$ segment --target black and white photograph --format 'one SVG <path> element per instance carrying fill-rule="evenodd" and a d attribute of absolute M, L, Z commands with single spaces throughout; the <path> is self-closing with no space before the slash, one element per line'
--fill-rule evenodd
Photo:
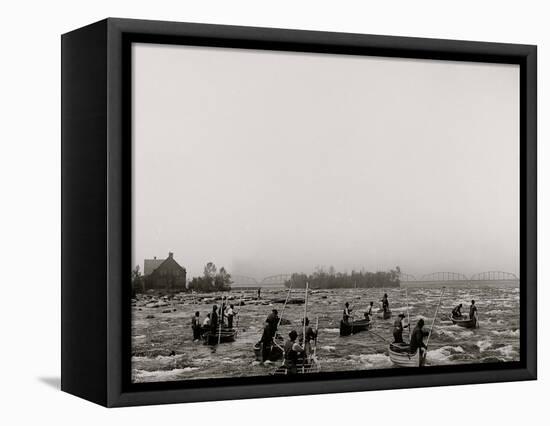
<path fill-rule="evenodd" d="M 131 335 L 131 383 L 194 381 L 206 379 L 281 376 L 292 382 L 298 375 L 412 368 L 424 373 L 437 366 L 504 364 L 520 361 L 520 66 L 513 64 L 263 50 L 134 42 L 131 48 L 131 228 Z"/>
<path fill-rule="evenodd" d="M 544 308 L 550 297 L 550 225 L 550 125 L 550 84 L 550 29 L 545 2 L 398 0 L 388 2 L 308 0 L 108 1 L 29 1 L 3 3 L 1 90 L 2 96 L 1 237 L 2 281 L 2 425 L 111 426 L 212 426 L 280 426 L 285 423 L 325 426 L 416 423 L 422 426 L 542 424 L 550 387 L 550 319 Z"/>

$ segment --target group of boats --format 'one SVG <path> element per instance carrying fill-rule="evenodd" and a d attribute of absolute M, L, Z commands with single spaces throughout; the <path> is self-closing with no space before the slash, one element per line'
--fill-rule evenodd
<path fill-rule="evenodd" d="M 372 322 L 369 317 L 364 319 L 348 321 L 340 320 L 340 336 L 348 336 L 363 331 L 369 330 L 372 326 Z M 392 318 L 392 313 L 390 310 L 386 310 L 380 309 L 380 315 L 378 315 L 379 320 L 380 319 L 386 320 Z"/>
<path fill-rule="evenodd" d="M 388 343 L 388 354 L 393 364 L 400 367 L 420 367 L 425 364 L 430 338 L 433 330 L 443 294 L 444 288 L 439 298 L 439 302 L 429 330 L 425 347 L 412 351 L 409 343 L 403 342 L 399 343 L 389 342 L 381 336 L 376 334 Z M 261 342 L 257 342 L 253 346 L 255 358 L 258 362 L 264 363 L 268 361 L 276 364 L 280 359 L 284 361 L 271 373 L 275 375 L 284 375 L 291 374 L 289 369 L 284 360 L 284 339 L 280 334 L 276 334 L 269 348 L 264 349 Z M 202 337 L 207 344 L 213 345 L 235 341 L 236 333 L 235 329 L 222 326 L 217 330 L 205 329 Z M 340 321 L 340 337 L 350 336 L 363 331 L 370 331 L 373 326 L 373 322 L 367 315 L 365 319 Z M 316 356 L 316 350 L 300 359 L 293 370 L 294 373 L 301 374 L 320 372 L 320 364 Z M 466 328 L 476 328 L 478 319 L 464 316 L 457 317 L 449 314 L 449 318 L 455 325 Z M 391 311 L 380 309 L 378 318 L 384 320 L 390 319 L 392 315 Z M 304 324 L 307 313 L 307 285 L 306 288 L 306 296 L 303 300 L 304 305 Z M 289 301 L 290 289 L 279 320 L 280 325 L 285 308 Z M 303 337 L 306 330 L 304 325 Z"/>
<path fill-rule="evenodd" d="M 429 330 L 425 348 L 419 348 L 412 351 L 409 343 L 405 342 L 396 343 L 391 341 L 388 345 L 388 354 L 393 364 L 400 367 L 420 367 L 425 364 L 429 341 L 434 327 L 444 290 L 442 289 L 436 311 Z M 349 336 L 364 331 L 370 330 L 374 323 L 367 318 L 363 320 L 347 321 L 342 320 L 340 323 L 340 336 Z M 471 318 L 463 315 L 459 316 L 453 316 L 452 313 L 449 317 L 453 324 L 465 328 L 476 328 L 478 325 L 477 316 Z M 385 320 L 391 318 L 391 311 L 386 310 L 378 317 Z"/>

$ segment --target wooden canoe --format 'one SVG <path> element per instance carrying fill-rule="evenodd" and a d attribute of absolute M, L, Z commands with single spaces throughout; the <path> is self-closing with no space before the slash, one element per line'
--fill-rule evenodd
<path fill-rule="evenodd" d="M 363 331 L 368 330 L 371 324 L 371 321 L 364 319 L 366 320 L 361 320 L 346 322 L 341 319 L 340 326 L 340 336 L 347 336 Z"/>
<path fill-rule="evenodd" d="M 227 328 L 222 328 L 221 331 L 211 332 L 213 331 L 206 331 L 202 336 L 202 338 L 207 345 L 217 345 L 219 341 L 219 343 L 227 343 L 235 341 L 236 334 L 236 330 Z"/>
<path fill-rule="evenodd" d="M 392 316 L 392 312 L 390 311 L 383 312 L 381 309 L 381 315 L 378 315 L 378 318 L 386 320 L 386 319 L 390 319 Z"/>
<path fill-rule="evenodd" d="M 287 300 L 286 298 L 282 298 L 280 299 L 275 299 L 271 300 L 271 303 L 286 304 L 293 304 L 300 305 L 304 303 L 304 299 L 296 298 L 289 299 Z"/>
<path fill-rule="evenodd" d="M 421 355 L 419 350 L 417 349 L 415 353 L 410 353 L 410 346 L 405 343 L 390 343 L 388 350 L 390 359 L 392 363 L 400 367 L 418 367 L 423 365 L 424 361 L 424 357 Z"/>
<path fill-rule="evenodd" d="M 320 365 L 315 356 L 310 357 L 305 363 L 299 361 L 297 365 L 296 374 L 307 374 L 316 373 L 320 372 Z M 291 374 L 285 364 L 283 364 L 275 370 L 272 374 L 275 375 L 291 375 Z"/>
<path fill-rule="evenodd" d="M 475 328 L 477 324 L 477 322 L 475 318 L 469 319 L 467 317 L 463 316 L 459 318 L 453 318 L 452 315 L 449 317 L 453 324 L 466 328 Z"/>

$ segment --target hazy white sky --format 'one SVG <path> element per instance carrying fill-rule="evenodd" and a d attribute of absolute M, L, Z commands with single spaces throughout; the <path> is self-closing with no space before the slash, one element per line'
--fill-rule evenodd
<path fill-rule="evenodd" d="M 204 264 L 210 260 L 236 274 L 261 277 L 279 273 L 310 272 L 317 266 L 333 266 L 339 271 L 387 269 L 399 264 L 404 272 L 419 274 L 449 270 L 469 274 L 489 270 L 519 273 L 519 67 L 503 65 L 161 45 L 135 44 L 133 50 L 133 263 L 143 265 L 143 259 L 174 252 L 176 260 L 188 270 L 188 276 L 201 275 Z"/>

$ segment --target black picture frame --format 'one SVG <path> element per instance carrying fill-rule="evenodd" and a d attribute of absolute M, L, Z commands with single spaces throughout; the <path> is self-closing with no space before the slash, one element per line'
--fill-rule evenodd
<path fill-rule="evenodd" d="M 537 325 L 536 301 L 537 293 L 537 170 L 537 46 L 525 45 L 337 33 L 109 18 L 63 35 L 62 42 L 62 390 L 102 405 L 111 407 L 137 405 L 264 397 L 527 380 L 536 379 Z M 398 369 L 302 376 L 291 382 L 276 377 L 134 384 L 130 383 L 130 243 L 131 239 L 130 146 L 131 129 L 130 100 L 131 46 L 133 42 L 245 48 L 254 49 L 514 64 L 520 65 L 520 310 L 520 362 L 432 367 L 428 369 Z"/>

